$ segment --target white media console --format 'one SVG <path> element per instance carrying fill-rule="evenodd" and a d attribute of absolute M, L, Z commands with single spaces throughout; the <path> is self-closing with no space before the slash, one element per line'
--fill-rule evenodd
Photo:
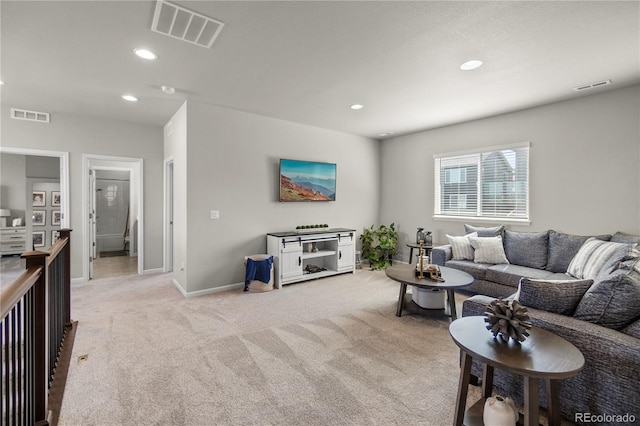
<path fill-rule="evenodd" d="M 355 252 L 356 234 L 354 229 L 334 228 L 330 229 L 295 232 L 267 233 L 267 253 L 273 256 L 275 271 L 275 287 L 279 289 L 282 285 L 355 271 Z"/>

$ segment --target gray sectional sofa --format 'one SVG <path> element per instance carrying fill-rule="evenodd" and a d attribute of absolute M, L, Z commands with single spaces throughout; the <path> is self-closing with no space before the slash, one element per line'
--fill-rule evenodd
<path fill-rule="evenodd" d="M 487 305 L 496 298 L 518 298 L 528 309 L 534 325 L 550 331 L 568 340 L 581 350 L 585 357 L 585 367 L 577 376 L 560 382 L 561 414 L 563 418 L 577 424 L 606 424 L 626 424 L 620 420 L 633 418 L 628 424 L 640 424 L 640 264 L 637 249 L 640 244 L 640 237 L 621 233 L 591 237 L 571 235 L 551 231 L 534 233 L 522 233 L 507 231 L 502 228 L 477 228 L 466 225 L 465 232 L 480 238 L 500 236 L 508 263 L 498 264 L 477 263 L 469 259 L 454 259 L 451 244 L 432 249 L 432 263 L 463 270 L 474 276 L 474 283 L 466 289 L 475 294 L 463 303 L 462 316 L 483 315 Z M 511 396 L 522 405 L 523 378 L 495 370 L 494 389 L 498 394 Z M 610 246 L 618 250 L 610 259 L 594 255 L 584 260 L 586 245 Z M 540 405 L 546 407 L 544 385 L 540 385 Z M 481 364 L 474 363 L 473 374 L 480 377 L 482 373 Z M 599 265 L 597 270 L 586 270 L 593 264 Z M 621 244 L 603 244 L 598 240 L 608 241 Z M 566 271 L 577 275 L 586 274 L 577 278 Z M 517 293 L 522 280 L 521 290 Z"/>

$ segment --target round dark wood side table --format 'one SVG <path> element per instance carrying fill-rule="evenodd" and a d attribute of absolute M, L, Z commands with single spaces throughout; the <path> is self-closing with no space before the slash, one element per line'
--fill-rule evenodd
<path fill-rule="evenodd" d="M 493 385 L 493 372 L 495 368 L 523 376 L 525 401 L 524 412 L 524 426 L 538 425 L 539 417 L 539 398 L 538 379 L 544 379 L 546 384 L 548 421 L 550 426 L 560 425 L 559 393 L 558 386 L 559 380 L 574 376 L 583 368 L 585 360 L 581 351 L 568 341 L 546 330 L 533 326 L 528 337 L 522 344 L 512 340 L 506 342 L 496 339 L 486 327 L 483 316 L 471 316 L 458 319 L 450 324 L 449 331 L 454 341 L 461 350 L 461 366 L 454 422 L 454 426 L 482 424 L 482 415 L 485 399 L 491 396 Z M 482 398 L 465 412 L 467 395 L 471 377 L 471 366 L 473 357 L 483 363 Z"/>

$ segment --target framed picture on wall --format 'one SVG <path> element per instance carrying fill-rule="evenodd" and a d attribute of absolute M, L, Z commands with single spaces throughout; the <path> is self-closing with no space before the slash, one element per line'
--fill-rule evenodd
<path fill-rule="evenodd" d="M 51 200 L 51 205 L 55 207 L 57 207 L 61 206 L 61 195 L 60 191 L 52 191 Z"/>
<path fill-rule="evenodd" d="M 33 204 L 31 204 L 35 207 L 42 207 L 46 206 L 46 191 L 33 191 L 32 194 L 33 200 Z"/>
<path fill-rule="evenodd" d="M 60 233 L 61 232 L 55 230 L 51 231 L 51 244 L 53 244 L 59 240 L 60 238 Z"/>
<path fill-rule="evenodd" d="M 45 231 L 36 231 L 32 233 L 33 239 L 33 247 L 44 247 L 45 245 Z"/>
<path fill-rule="evenodd" d="M 45 226 L 46 224 L 46 211 L 42 210 L 34 210 L 32 213 L 32 224 L 35 226 Z"/>
<path fill-rule="evenodd" d="M 51 222 L 52 226 L 60 226 L 61 222 L 61 212 L 58 210 L 55 210 L 51 211 L 51 215 L 52 213 Z"/>

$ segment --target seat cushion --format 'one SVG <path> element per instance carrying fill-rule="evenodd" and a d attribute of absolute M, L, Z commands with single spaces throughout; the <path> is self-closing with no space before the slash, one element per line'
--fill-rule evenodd
<path fill-rule="evenodd" d="M 548 255 L 549 231 L 532 233 L 526 232 L 517 232 L 505 230 L 504 242 L 505 252 L 509 263 L 517 265 L 540 269 L 546 269 Z"/>
<path fill-rule="evenodd" d="M 549 271 L 517 265 L 492 265 L 487 268 L 485 276 L 486 280 L 495 282 L 517 288 L 521 278 L 526 277 L 526 278 L 543 279 L 547 278 L 553 274 Z"/>
<path fill-rule="evenodd" d="M 562 280 L 575 280 L 576 278 L 566 273 L 554 273 L 545 279 L 557 281 Z"/>
<path fill-rule="evenodd" d="M 484 279 L 486 274 L 486 270 L 491 265 L 483 264 L 478 264 L 468 260 L 450 260 L 445 263 L 445 266 L 454 268 L 468 273 L 476 279 Z"/>

